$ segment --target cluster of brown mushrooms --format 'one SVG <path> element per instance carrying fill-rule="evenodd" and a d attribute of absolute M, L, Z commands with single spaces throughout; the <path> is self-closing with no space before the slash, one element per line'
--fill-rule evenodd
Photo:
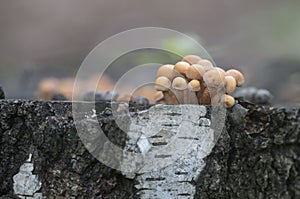
<path fill-rule="evenodd" d="M 155 95 L 155 99 L 157 103 L 172 104 L 185 104 L 222 105 L 226 107 L 232 107 L 235 103 L 235 99 L 230 94 L 238 87 L 242 86 L 244 82 L 244 76 L 240 71 L 233 69 L 225 71 L 219 67 L 214 67 L 210 60 L 202 59 L 198 56 L 194 55 L 188 55 L 174 65 L 169 64 L 161 66 L 157 71 L 157 78 L 155 84 L 155 88 L 157 91 Z"/>

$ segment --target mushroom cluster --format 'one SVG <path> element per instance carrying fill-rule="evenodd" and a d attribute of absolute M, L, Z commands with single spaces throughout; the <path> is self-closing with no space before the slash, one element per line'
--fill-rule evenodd
<path fill-rule="evenodd" d="M 194 55 L 188 55 L 174 65 L 169 64 L 161 66 L 157 71 L 157 77 L 155 83 L 155 88 L 157 91 L 154 97 L 157 103 L 172 104 L 185 104 L 222 105 L 226 107 L 233 107 L 235 100 L 230 94 L 238 87 L 242 86 L 244 82 L 244 76 L 240 71 L 233 69 L 225 71 L 219 67 L 214 67 L 210 60 L 202 59 L 198 56 Z"/>

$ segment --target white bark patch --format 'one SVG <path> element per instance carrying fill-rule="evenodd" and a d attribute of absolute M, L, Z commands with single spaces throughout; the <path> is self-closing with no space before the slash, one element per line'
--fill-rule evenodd
<path fill-rule="evenodd" d="M 129 139 L 124 150 L 123 164 L 122 171 L 129 178 L 133 178 L 138 182 L 135 186 L 138 190 L 138 196 L 143 199 L 150 198 L 158 198 L 162 199 L 177 198 L 193 198 L 195 191 L 195 187 L 191 182 L 197 178 L 205 165 L 203 158 L 210 154 L 214 144 L 214 132 L 210 127 L 211 123 L 210 119 L 204 117 L 207 112 L 205 106 L 193 105 L 181 105 L 177 106 L 161 105 L 156 105 L 145 111 L 140 112 L 137 117 L 132 118 L 129 132 L 128 133 Z M 128 156 L 128 151 L 139 153 L 144 154 L 138 158 L 134 159 Z"/>
<path fill-rule="evenodd" d="M 143 135 L 142 135 L 138 141 L 137 144 L 142 154 L 144 154 L 148 152 L 150 150 L 151 146 L 151 145 L 147 138 Z"/>
<path fill-rule="evenodd" d="M 43 198 L 41 193 L 37 193 L 41 188 L 41 183 L 38 178 L 38 176 L 33 174 L 32 171 L 34 170 L 34 166 L 31 162 L 32 154 L 30 154 L 28 160 L 22 165 L 21 166 L 18 173 L 13 177 L 13 186 L 14 194 L 18 196 L 20 198 L 29 198 L 38 199 Z"/>

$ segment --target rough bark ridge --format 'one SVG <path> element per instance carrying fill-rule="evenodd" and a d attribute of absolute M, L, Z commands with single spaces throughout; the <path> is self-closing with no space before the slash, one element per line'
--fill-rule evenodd
<path fill-rule="evenodd" d="M 73 105 L 69 102 L 47 102 L 2 100 L 0 104 L 0 198 L 28 197 L 69 198 L 134 198 L 137 191 L 134 187 L 135 181 L 127 179 L 119 172 L 109 168 L 99 162 L 86 150 L 78 136 L 75 128 L 71 110 Z M 197 186 L 195 198 L 300 198 L 300 113 L 299 108 L 279 108 L 252 106 L 244 107 L 237 105 L 229 110 L 225 129 L 212 152 L 205 160 L 206 164 L 198 179 L 191 182 Z M 108 103 L 103 102 L 96 105 L 98 121 L 102 124 L 102 128 L 112 142 L 124 146 L 127 136 L 116 126 Z M 33 184 L 30 194 L 28 186 L 26 195 L 22 195 L 22 186 L 15 182 L 23 176 L 29 176 Z M 132 107 L 133 112 L 147 107 Z"/>

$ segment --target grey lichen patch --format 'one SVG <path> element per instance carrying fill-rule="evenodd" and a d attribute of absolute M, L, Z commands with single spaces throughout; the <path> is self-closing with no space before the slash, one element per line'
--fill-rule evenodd
<path fill-rule="evenodd" d="M 19 171 L 20 172 L 13 176 L 14 185 L 13 183 L 14 194 L 15 194 L 20 198 L 33 198 L 35 199 L 42 198 L 42 195 L 39 193 L 37 193 L 41 188 L 42 185 L 38 178 L 38 176 L 33 174 L 34 166 L 32 162 L 31 164 L 31 155 L 32 157 L 31 153 L 28 160 L 20 167 Z"/>
<path fill-rule="evenodd" d="M 139 112 L 137 117 L 132 118 L 127 144 L 124 150 L 123 166 L 122 170 L 124 175 L 137 181 L 135 188 L 139 190 L 137 195 L 141 198 L 192 198 L 196 190 L 192 182 L 198 176 L 205 165 L 203 158 L 209 155 L 214 145 L 214 131 L 210 128 L 211 122 L 209 118 L 204 118 L 207 112 L 205 106 L 185 105 L 174 106 L 162 105 L 152 106 L 149 110 Z M 131 156 L 134 152 L 135 158 Z M 139 156 L 136 154 L 143 154 Z"/>

